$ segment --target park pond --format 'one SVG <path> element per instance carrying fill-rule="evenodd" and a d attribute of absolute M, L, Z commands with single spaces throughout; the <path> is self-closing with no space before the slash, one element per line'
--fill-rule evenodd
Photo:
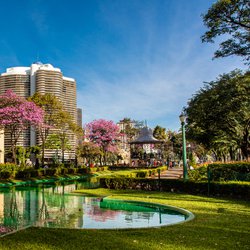
<path fill-rule="evenodd" d="M 93 229 L 109 229 L 134 228 L 155 227 L 173 224 L 189 220 L 193 215 L 185 210 L 155 204 L 129 201 L 115 200 L 107 198 L 100 198 L 77 195 L 72 192 L 78 189 L 89 187 L 91 183 L 87 181 L 75 181 L 70 183 L 66 183 L 42 184 L 34 186 L 29 186 L 6 188 L 0 189 L 0 235 L 4 235 L 30 226 L 62 228 Z"/>

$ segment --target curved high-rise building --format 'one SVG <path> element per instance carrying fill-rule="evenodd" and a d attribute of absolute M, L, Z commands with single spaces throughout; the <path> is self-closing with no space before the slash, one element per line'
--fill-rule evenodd
<path fill-rule="evenodd" d="M 5 92 L 6 90 L 11 89 L 18 95 L 26 98 L 30 96 L 30 68 L 28 67 L 16 67 L 12 68 L 8 68 L 6 72 L 7 73 L 2 73 L 0 76 L 0 92 L 1 94 Z"/>
<path fill-rule="evenodd" d="M 36 92 L 42 94 L 50 93 L 56 96 L 63 104 L 65 111 L 69 112 L 72 117 L 74 122 L 77 123 L 76 91 L 76 82 L 73 78 L 65 77 L 62 73 L 60 69 L 54 67 L 50 64 L 43 64 L 39 62 L 35 62 L 29 67 L 16 67 L 8 68 L 5 73 L 0 74 L 0 94 L 3 94 L 6 90 L 10 89 L 20 96 L 26 98 L 33 95 Z M 38 139 L 33 129 L 28 129 L 30 130 L 24 131 L 17 144 L 26 147 L 35 145 L 39 143 Z M 69 132 L 69 139 L 71 146 L 72 150 L 70 152 L 66 152 L 65 159 L 73 158 L 75 157 L 74 152 L 75 152 L 76 140 L 75 136 Z M 4 142 L 5 148 L 10 147 L 10 140 L 9 136 L 5 133 Z M 52 158 L 53 150 L 47 150 L 46 154 L 48 158 Z"/>

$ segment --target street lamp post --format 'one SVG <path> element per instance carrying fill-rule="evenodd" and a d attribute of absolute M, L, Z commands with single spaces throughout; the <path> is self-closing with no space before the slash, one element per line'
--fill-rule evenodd
<path fill-rule="evenodd" d="M 183 179 L 186 180 L 188 179 L 187 165 L 186 152 L 186 145 L 185 128 L 185 120 L 186 118 L 184 114 L 182 113 L 179 117 L 181 122 L 182 130 L 182 134 L 183 150 L 183 156 L 182 154 L 183 158 Z"/>

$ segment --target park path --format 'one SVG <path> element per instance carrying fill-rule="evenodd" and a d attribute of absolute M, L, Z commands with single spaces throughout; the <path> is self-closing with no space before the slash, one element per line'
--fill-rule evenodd
<path fill-rule="evenodd" d="M 170 168 L 167 170 L 160 173 L 160 178 L 163 179 L 178 179 L 182 178 L 183 174 L 183 169 L 178 167 L 173 167 L 175 168 Z M 154 179 L 158 179 L 158 175 L 157 173 L 154 177 L 150 177 Z"/>

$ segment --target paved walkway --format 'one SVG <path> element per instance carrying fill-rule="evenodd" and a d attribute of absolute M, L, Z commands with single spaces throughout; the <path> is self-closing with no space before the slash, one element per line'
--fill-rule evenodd
<path fill-rule="evenodd" d="M 183 169 L 178 167 L 174 167 L 176 168 L 172 168 L 162 172 L 161 171 L 160 178 L 165 179 L 178 179 L 182 178 L 183 174 Z M 155 179 L 158 179 L 158 174 L 157 174 L 153 177 L 151 178 Z"/>

